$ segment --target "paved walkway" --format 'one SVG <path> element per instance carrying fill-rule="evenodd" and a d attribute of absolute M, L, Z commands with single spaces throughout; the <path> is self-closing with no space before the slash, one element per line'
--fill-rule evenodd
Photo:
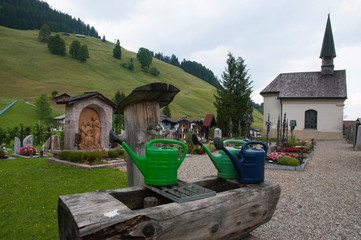
<path fill-rule="evenodd" d="M 252 235 L 264 239 L 298 239 L 302 240 L 307 239 L 342 239 L 361 239 L 361 152 L 354 151 L 351 144 L 348 144 L 344 141 L 318 141 L 312 158 L 308 163 L 304 172 L 266 169 L 265 174 L 266 180 L 279 183 L 281 187 L 281 197 L 274 215 L 270 221 L 253 231 Z M 178 174 L 180 179 L 188 179 L 210 175 L 216 175 L 217 171 L 207 155 L 196 155 L 185 159 L 179 170 Z"/>

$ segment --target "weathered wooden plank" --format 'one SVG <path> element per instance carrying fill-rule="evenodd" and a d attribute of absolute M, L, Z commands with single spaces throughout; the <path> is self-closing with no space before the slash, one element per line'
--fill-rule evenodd
<path fill-rule="evenodd" d="M 219 180 L 215 177 L 195 181 L 195 183 L 224 185 L 226 190 L 219 189 L 216 196 L 184 203 L 173 203 L 162 200 L 162 196 L 156 194 L 142 187 L 137 187 L 108 191 L 97 192 L 59 197 L 59 234 L 62 239 L 66 234 L 81 239 L 92 239 L 99 238 L 110 239 L 114 238 L 133 239 L 239 239 L 260 225 L 270 220 L 276 208 L 280 194 L 280 188 L 278 184 L 267 182 L 257 184 L 241 185 L 234 183 L 234 189 L 229 189 L 231 184 L 227 185 L 228 180 Z M 144 203 L 138 199 L 146 195 L 158 197 L 159 205 L 155 207 L 145 208 L 139 207 Z M 137 204 L 132 203 L 131 196 L 135 196 Z M 101 206 L 102 201 L 106 206 Z"/>

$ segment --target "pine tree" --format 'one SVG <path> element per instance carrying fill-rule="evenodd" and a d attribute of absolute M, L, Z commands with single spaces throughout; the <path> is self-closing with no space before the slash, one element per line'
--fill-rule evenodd
<path fill-rule="evenodd" d="M 78 59 L 79 49 L 80 51 L 81 46 L 80 42 L 78 40 L 74 40 L 71 44 L 70 48 L 69 49 L 69 53 L 73 58 Z"/>
<path fill-rule="evenodd" d="M 167 105 L 163 107 L 163 114 L 167 116 L 167 117 L 171 117 L 171 112 L 169 106 L 170 105 Z"/>
<path fill-rule="evenodd" d="M 45 23 L 41 28 L 39 31 L 39 33 L 38 37 L 39 41 L 43 41 L 48 40 L 51 34 L 51 31 L 49 26 Z"/>
<path fill-rule="evenodd" d="M 251 88 L 252 81 L 250 81 L 244 60 L 239 56 L 237 60 L 230 52 L 228 55 L 226 72 L 225 70 L 222 74 L 222 82 L 221 86 L 217 89 L 217 93 L 215 96 L 215 100 L 214 105 L 217 110 L 217 126 L 222 129 L 223 135 L 228 135 L 229 128 L 228 124 L 230 119 L 231 119 L 233 123 L 237 123 L 240 122 L 242 129 L 245 129 L 245 123 L 243 117 L 247 109 L 247 103 L 250 98 L 252 91 L 252 86 Z M 238 124 L 234 124 L 233 125 L 232 133 L 238 132 Z"/>
<path fill-rule="evenodd" d="M 50 104 L 48 100 L 48 98 L 45 94 L 41 94 L 37 99 L 35 104 L 37 108 L 38 113 L 39 113 L 41 121 L 42 120 L 49 120 L 51 115 L 52 110 Z"/>
<path fill-rule="evenodd" d="M 82 45 L 79 50 L 78 57 L 78 59 L 82 62 L 86 62 L 89 57 L 89 53 L 88 50 L 87 45 Z"/>
<path fill-rule="evenodd" d="M 149 67 L 152 62 L 152 55 L 150 51 L 148 49 L 144 48 L 140 47 L 137 54 L 137 59 L 138 59 L 140 63 L 142 68 L 145 69 L 149 68 Z"/>
<path fill-rule="evenodd" d="M 121 114 L 113 114 L 113 123 L 112 125 L 114 129 L 116 129 L 117 132 L 120 132 L 122 126 L 124 122 L 124 116 Z M 117 105 L 126 97 L 123 91 L 121 94 L 118 89 L 115 95 L 113 99 L 112 99 Z"/>
<path fill-rule="evenodd" d="M 119 39 L 118 39 L 116 43 L 116 45 L 114 49 L 113 50 L 113 57 L 119 59 L 121 59 L 121 49 Z"/>
<path fill-rule="evenodd" d="M 51 52 L 52 53 L 58 55 L 65 55 L 66 49 L 65 45 L 65 41 L 62 39 L 61 39 L 59 34 L 55 35 L 57 36 L 53 36 L 49 37 L 48 47 Z"/>

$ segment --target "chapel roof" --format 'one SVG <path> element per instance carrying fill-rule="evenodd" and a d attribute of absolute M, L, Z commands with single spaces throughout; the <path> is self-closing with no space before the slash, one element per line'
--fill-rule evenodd
<path fill-rule="evenodd" d="M 289 99 L 302 98 L 308 98 L 312 99 L 317 98 L 328 98 L 335 99 L 333 98 L 343 99 L 347 99 L 346 78 L 346 70 L 336 70 L 333 75 L 323 76 L 322 77 L 321 72 L 310 72 L 288 73 L 282 73 L 277 76 L 269 85 L 259 93 L 263 96 L 272 93 L 278 93 L 278 98 L 282 99 L 285 98 Z"/>

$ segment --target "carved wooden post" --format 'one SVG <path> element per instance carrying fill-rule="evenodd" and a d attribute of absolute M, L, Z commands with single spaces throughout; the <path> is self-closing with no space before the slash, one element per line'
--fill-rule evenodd
<path fill-rule="evenodd" d="M 151 83 L 134 89 L 131 94 L 124 99 L 118 106 L 116 113 L 124 113 L 124 126 L 126 133 L 126 142 L 131 149 L 139 156 L 144 156 L 146 143 L 152 139 L 150 131 L 155 129 L 159 125 L 160 119 L 160 108 L 169 104 L 174 98 L 179 91 L 179 89 L 170 84 L 162 83 Z M 127 153 L 126 159 L 127 163 L 128 183 L 128 187 L 142 185 L 144 181 L 144 177 Z"/>

